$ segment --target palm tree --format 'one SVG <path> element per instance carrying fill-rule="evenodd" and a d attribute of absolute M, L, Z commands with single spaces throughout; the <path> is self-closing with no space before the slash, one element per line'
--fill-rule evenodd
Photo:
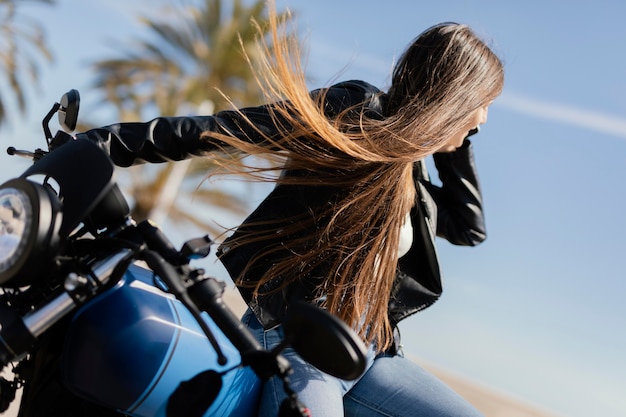
<path fill-rule="evenodd" d="M 100 61 L 94 64 L 97 75 L 96 86 L 104 92 L 106 101 L 115 104 L 121 121 L 145 120 L 147 112 L 155 112 L 159 115 L 179 115 L 188 112 L 209 114 L 227 107 L 258 104 L 262 98 L 251 69 L 239 46 L 240 40 L 253 64 L 260 51 L 257 41 L 257 27 L 251 23 L 253 19 L 262 27 L 266 27 L 265 0 L 257 0 L 247 8 L 240 0 L 234 0 L 226 10 L 220 0 L 202 0 L 199 6 L 179 4 L 166 11 L 167 21 L 159 21 L 143 17 L 141 21 L 148 29 L 150 40 L 139 40 L 119 58 Z M 169 219 L 187 221 L 212 231 L 211 225 L 187 210 L 177 206 L 175 196 L 184 178 L 204 176 L 213 168 L 208 161 L 195 160 L 190 162 L 166 163 L 149 181 L 141 180 L 144 176 L 136 175 L 130 191 L 134 200 L 133 216 L 137 219 L 156 216 L 155 208 L 167 214 Z M 241 210 L 246 205 L 216 190 L 194 189 L 194 201 Z M 144 173 L 154 167 L 135 167 Z"/>
<path fill-rule="evenodd" d="M 35 85 L 39 79 L 39 62 L 42 58 L 48 61 L 52 61 L 52 55 L 45 41 L 44 32 L 41 25 L 34 21 L 24 18 L 18 12 L 18 7 L 23 7 L 26 2 L 22 0 L 0 0 L 0 73 L 5 77 L 9 88 L 20 112 L 24 113 L 26 109 L 26 92 L 25 85 L 31 84 Z M 5 123 L 8 117 L 5 96 L 0 95 L 0 124 Z M 54 0 L 30 0 L 36 3 L 54 4 Z M 27 76 L 27 81 L 22 77 Z"/>

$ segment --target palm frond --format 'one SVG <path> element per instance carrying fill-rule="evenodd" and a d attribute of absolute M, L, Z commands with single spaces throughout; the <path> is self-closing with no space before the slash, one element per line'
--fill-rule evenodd
<path fill-rule="evenodd" d="M 248 106 L 260 104 L 263 96 L 256 84 L 253 72 L 240 47 L 240 38 L 251 59 L 258 55 L 256 43 L 259 35 L 253 20 L 264 28 L 268 27 L 264 0 L 256 0 L 249 6 L 237 0 L 225 8 L 221 0 L 205 0 L 194 7 L 182 1 L 168 9 L 167 20 L 142 17 L 140 21 L 145 28 L 145 36 L 119 47 L 120 56 L 94 62 L 95 85 L 116 108 L 122 121 L 141 120 L 147 109 L 157 109 L 160 116 L 177 115 L 184 109 L 194 108 L 209 100 L 217 112 L 231 106 Z M 185 193 L 197 203 L 207 207 L 200 215 L 175 203 L 168 209 L 168 218 L 189 223 L 209 230 L 211 222 L 205 219 L 211 207 L 232 212 L 240 215 L 249 209 L 247 204 L 226 190 L 209 190 L 195 186 L 187 187 L 180 183 L 179 193 Z M 145 181 L 135 182 L 130 192 L 135 203 L 133 213 L 139 220 L 148 217 L 160 200 L 173 166 L 169 163 L 160 165 L 156 174 L 144 167 L 139 169 L 145 175 L 150 172 Z M 198 159 L 185 166 L 187 177 L 183 181 L 201 183 L 204 176 L 217 168 L 209 162 Z M 234 159 L 232 163 L 241 163 Z"/>
<path fill-rule="evenodd" d="M 52 61 L 52 54 L 46 43 L 43 29 L 40 23 L 19 13 L 18 9 L 24 5 L 24 1 L 12 0 L 1 0 L 0 5 L 0 68 L 1 76 L 5 77 L 8 83 L 10 93 L 0 96 L 0 123 L 6 122 L 8 115 L 6 110 L 5 99 L 10 96 L 16 103 L 16 107 L 21 113 L 25 113 L 27 108 L 26 97 L 27 86 L 37 88 L 40 75 L 39 65 L 42 61 L 47 62 Z M 53 4 L 53 0 L 31 0 L 35 3 Z"/>

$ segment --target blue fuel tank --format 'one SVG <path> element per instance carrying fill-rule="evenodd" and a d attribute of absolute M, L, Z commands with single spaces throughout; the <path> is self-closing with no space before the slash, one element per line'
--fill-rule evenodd
<path fill-rule="evenodd" d="M 180 302 L 154 285 L 153 272 L 133 265 L 117 285 L 80 308 L 70 324 L 62 359 L 62 375 L 67 388 L 81 397 L 133 416 L 144 417 L 164 417 L 168 398 L 181 383 L 206 370 L 223 371 L 237 366 L 241 362 L 239 353 L 210 318 L 205 314 L 205 319 L 229 361 L 223 367 L 218 364 L 217 355 L 194 318 Z M 250 368 L 238 367 L 223 375 L 221 392 L 204 416 L 255 416 L 262 383 Z"/>

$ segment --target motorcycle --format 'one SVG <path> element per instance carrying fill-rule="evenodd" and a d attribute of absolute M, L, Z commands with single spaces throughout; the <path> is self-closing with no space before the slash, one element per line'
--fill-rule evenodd
<path fill-rule="evenodd" d="M 281 408 L 281 416 L 308 414 L 289 385 L 290 364 L 280 353 L 289 346 L 297 351 L 301 357 L 324 372 L 346 380 L 357 378 L 365 368 L 365 346 L 349 327 L 322 309 L 303 303 L 291 305 L 284 323 L 285 339 L 276 349 L 265 351 L 224 301 L 225 282 L 206 275 L 204 269 L 193 266 L 191 261 L 209 255 L 212 242 L 208 235 L 192 239 L 176 249 L 161 229 L 149 221 L 136 222 L 131 218 L 128 204 L 113 178 L 115 167 L 103 149 L 88 140 L 74 140 L 70 133 L 76 128 L 80 98 L 77 90 L 70 90 L 56 103 L 41 122 L 49 150 L 24 151 L 9 147 L 8 154 L 26 156 L 35 161 L 22 174 L 0 185 L 0 361 L 4 370 L 0 383 L 0 412 L 4 412 L 21 391 L 18 416 L 124 415 L 141 417 L 214 416 L 255 416 L 263 381 L 275 376 L 282 379 L 288 396 Z M 49 123 L 56 113 L 61 128 L 52 136 Z"/>

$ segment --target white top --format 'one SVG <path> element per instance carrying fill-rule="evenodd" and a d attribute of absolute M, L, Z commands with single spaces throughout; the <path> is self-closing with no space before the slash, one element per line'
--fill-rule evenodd
<path fill-rule="evenodd" d="M 408 213 L 401 228 L 400 232 L 398 250 L 398 258 L 404 256 L 409 250 L 413 242 L 413 230 L 411 220 Z"/>

